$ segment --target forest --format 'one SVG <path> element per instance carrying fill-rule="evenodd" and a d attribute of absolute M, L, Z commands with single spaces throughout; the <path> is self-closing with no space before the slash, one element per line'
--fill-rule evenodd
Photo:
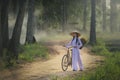
<path fill-rule="evenodd" d="M 0 71 L 3 71 L 12 67 L 14 68 L 17 64 L 17 66 L 25 63 L 34 62 L 33 58 L 40 58 L 49 60 L 50 53 L 54 53 L 57 51 L 52 50 L 51 47 L 53 48 L 54 46 L 49 47 L 50 45 L 57 44 L 56 40 L 60 43 L 60 47 L 61 46 L 67 42 L 65 41 L 70 39 L 69 33 L 74 30 L 78 30 L 82 35 L 82 37 L 85 37 L 88 43 L 84 46 L 88 49 L 91 49 L 91 52 L 95 54 L 92 55 L 103 56 L 106 58 L 103 62 L 98 64 L 103 64 L 101 69 L 98 67 L 96 71 L 96 69 L 88 73 L 90 71 L 83 72 L 83 76 L 79 75 L 73 77 L 73 79 L 69 76 L 62 78 L 62 80 L 109 80 L 119 80 L 120 70 L 120 35 L 119 37 L 120 31 L 120 0 L 0 0 L 0 64 L 1 66 Z M 61 80 L 61 78 L 57 77 L 53 78 L 49 80 Z M 12 80 L 10 79 L 4 78 L 0 76 L 0 80 Z M 45 80 L 41 78 L 39 79 L 30 79 L 33 80 Z M 14 79 L 17 80 L 27 80 L 25 79 Z M 109 68 L 105 68 L 108 66 L 113 66 Z M 108 75 L 104 75 L 108 73 L 110 72 L 110 74 Z M 112 69 L 116 67 L 116 70 Z M 110 61 L 112 62 L 113 60 L 113 65 Z M 109 77 L 112 75 L 114 77 Z M 89 76 L 84 76 L 87 75 Z"/>

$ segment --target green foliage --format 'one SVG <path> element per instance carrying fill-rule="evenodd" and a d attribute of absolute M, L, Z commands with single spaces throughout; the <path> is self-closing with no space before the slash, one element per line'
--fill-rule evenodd
<path fill-rule="evenodd" d="M 19 59 L 21 60 L 32 61 L 35 59 L 33 58 L 39 57 L 45 59 L 49 58 L 48 57 L 48 51 L 46 47 L 42 45 L 35 43 L 37 44 L 27 44 L 24 46 L 22 46 L 22 47 L 24 51 L 23 52 L 19 54 Z"/>
<path fill-rule="evenodd" d="M 91 72 L 87 73 L 84 74 L 86 75 L 72 77 L 73 79 L 71 80 L 120 80 L 120 52 L 115 52 L 113 53 L 109 52 L 105 46 L 105 43 L 103 41 L 99 41 L 98 40 L 97 45 L 93 46 L 92 51 L 93 52 L 99 55 L 101 55 L 105 56 L 106 60 L 105 58 L 104 64 L 99 66 L 98 68 Z M 66 80 L 68 79 L 64 79 L 62 80 Z"/>
<path fill-rule="evenodd" d="M 16 59 L 15 61 L 13 53 L 9 52 L 6 48 L 5 50 L 4 48 L 2 58 L 0 59 L 0 63 L 1 67 L 0 65 L 0 70 L 7 68 L 9 68 L 16 65 Z"/>
<path fill-rule="evenodd" d="M 68 78 L 68 77 L 61 80 L 119 80 L 120 80 L 120 52 L 117 52 L 111 55 L 107 56 L 106 57 L 106 61 L 105 59 L 104 65 L 99 66 L 96 70 L 91 72 L 91 71 L 88 73 L 81 73 L 85 75 L 78 75 L 73 77 L 69 77 L 69 79 Z"/>
<path fill-rule="evenodd" d="M 9 67 L 17 66 L 17 62 L 18 64 L 19 60 L 28 61 L 32 61 L 36 58 L 38 57 L 44 59 L 48 59 L 48 49 L 44 46 L 40 44 L 36 44 L 38 43 L 34 44 L 27 44 L 23 46 L 22 44 L 21 49 L 23 50 L 19 55 L 19 56 L 18 60 L 15 59 L 13 54 L 7 51 L 9 50 L 5 49 L 3 51 L 3 55 L 1 60 L 0 58 L 0 70 L 2 70 L 6 68 L 11 68 Z"/>
<path fill-rule="evenodd" d="M 96 70 L 94 74 L 91 74 L 91 77 L 90 75 L 89 80 L 109 80 L 107 79 L 112 80 L 119 80 L 120 76 L 119 78 L 120 72 L 120 52 L 118 53 L 116 53 L 108 57 L 107 58 L 105 62 L 105 65 L 101 66 Z"/>
<path fill-rule="evenodd" d="M 105 45 L 104 41 L 97 40 L 97 44 L 92 47 L 91 51 L 96 54 L 105 56 L 110 55 L 110 53 L 107 49 Z"/>
<path fill-rule="evenodd" d="M 73 76 L 72 80 L 89 80 L 87 79 L 89 78 L 84 75 L 80 76 L 78 76 L 74 78 Z M 67 79 L 70 80 L 70 79 L 71 78 Z"/>
<path fill-rule="evenodd" d="M 49 28 L 55 29 L 59 29 L 61 28 L 62 20 L 63 22 L 63 17 L 66 17 L 64 18 L 65 20 L 65 24 L 67 20 L 68 25 L 70 21 L 71 22 L 80 22 L 79 25 L 81 25 L 83 20 L 82 21 L 83 17 L 82 19 L 83 15 L 83 1 L 81 0 L 36 0 L 36 4 L 39 11 L 38 22 L 39 20 L 40 25 L 45 26 L 47 26 L 47 28 L 44 27 L 43 29 L 45 29 L 45 30 Z M 90 10 L 88 6 L 89 5 L 88 2 L 90 1 L 87 1 L 87 13 L 90 14 Z M 64 11 L 63 9 L 64 7 Z M 88 16 L 87 17 L 88 19 Z"/>
<path fill-rule="evenodd" d="M 0 60 L 0 70 L 3 70 L 5 66 L 5 64 L 3 60 Z"/>

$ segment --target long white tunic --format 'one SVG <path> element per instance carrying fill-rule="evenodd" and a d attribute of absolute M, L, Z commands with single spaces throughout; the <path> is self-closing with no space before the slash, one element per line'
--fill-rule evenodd
<path fill-rule="evenodd" d="M 66 46 L 68 48 L 72 46 L 74 48 L 72 49 L 72 68 L 73 68 L 73 70 L 78 70 L 78 69 L 83 70 L 83 64 L 82 64 L 82 60 L 81 60 L 79 49 L 82 46 L 81 40 L 78 38 L 78 42 L 76 43 L 76 37 L 74 38 L 74 40 L 70 41 Z M 75 47 L 75 46 L 77 46 Z M 76 47 L 78 47 L 76 48 Z"/>

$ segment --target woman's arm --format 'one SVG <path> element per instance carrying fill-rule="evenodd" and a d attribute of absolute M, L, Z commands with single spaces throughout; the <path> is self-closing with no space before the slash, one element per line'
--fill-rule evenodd
<path fill-rule="evenodd" d="M 71 40 L 69 43 L 65 45 L 67 49 L 68 48 L 72 46 L 71 44 Z"/>
<path fill-rule="evenodd" d="M 78 43 L 77 47 L 79 48 L 83 46 L 83 45 L 80 38 L 78 39 Z"/>

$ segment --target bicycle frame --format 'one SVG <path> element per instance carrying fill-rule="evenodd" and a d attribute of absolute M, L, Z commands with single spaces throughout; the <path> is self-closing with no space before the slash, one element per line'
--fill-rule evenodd
<path fill-rule="evenodd" d="M 62 65 L 62 70 L 65 71 L 69 68 L 67 67 L 71 65 L 72 67 L 72 53 L 71 55 L 72 51 L 72 48 L 68 48 L 67 52 L 62 58 L 61 67 Z"/>
<path fill-rule="evenodd" d="M 68 61 L 67 60 L 69 66 L 70 65 L 72 64 L 72 49 L 70 48 L 69 47 L 67 51 L 67 55 Z"/>

